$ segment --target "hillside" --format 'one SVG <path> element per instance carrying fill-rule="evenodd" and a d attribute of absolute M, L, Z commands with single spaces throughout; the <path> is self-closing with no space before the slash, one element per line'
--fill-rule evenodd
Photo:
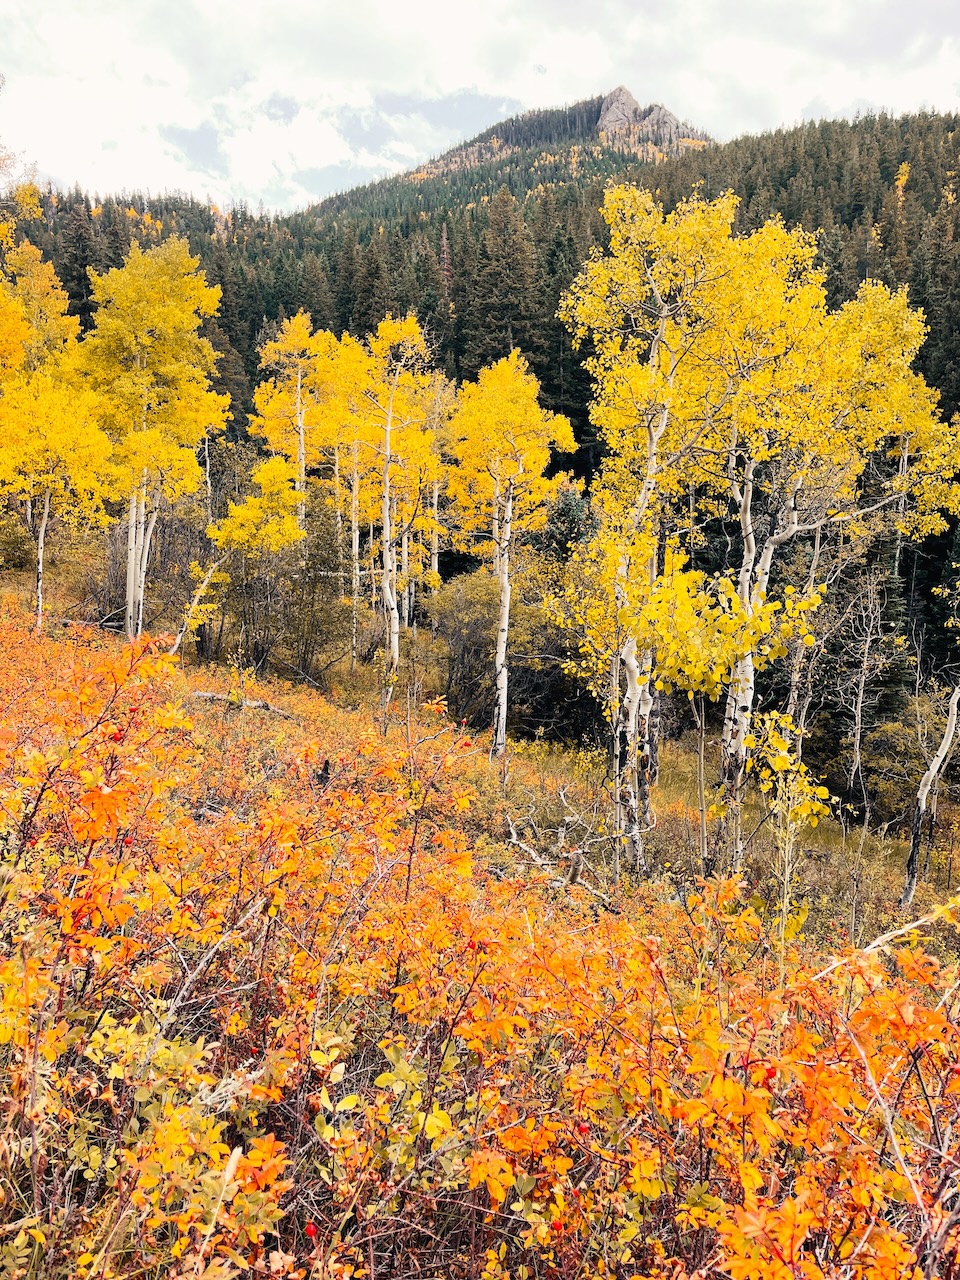
<path fill-rule="evenodd" d="M 669 117 L 659 135 L 657 164 L 642 161 L 649 143 L 636 119 L 613 147 L 600 142 L 596 129 L 605 100 L 598 97 L 578 106 L 504 122 L 419 173 L 356 189 L 310 210 L 280 218 L 259 217 L 242 208 L 225 214 L 180 197 L 105 198 L 95 205 L 82 191 L 46 193 L 43 218 L 26 231 L 53 261 L 85 328 L 92 317 L 87 269 L 119 265 L 134 236 L 148 242 L 173 232 L 185 233 L 224 295 L 214 340 L 223 354 L 222 369 L 241 429 L 258 363 L 257 342 L 278 318 L 305 307 L 321 327 L 364 334 L 388 311 L 414 310 L 429 330 L 439 363 L 453 374 L 468 374 L 500 349 L 487 324 L 493 281 L 481 266 L 496 251 L 489 238 L 493 199 L 502 186 L 512 193 L 527 264 L 525 280 L 511 282 L 520 308 L 536 318 L 535 339 L 527 350 L 552 405 L 571 415 L 582 441 L 591 437 L 585 409 L 590 388 L 564 330 L 554 319 L 558 298 L 605 231 L 597 211 L 607 179 L 634 181 L 656 190 L 669 208 L 699 185 L 707 197 L 732 188 L 741 198 L 738 229 L 753 230 L 773 213 L 812 230 L 823 228 L 820 253 L 834 304 L 848 298 L 867 274 L 910 289 L 911 300 L 924 309 L 931 332 L 921 357 L 921 370 L 940 389 L 948 416 L 960 407 L 960 251 L 955 176 L 960 169 L 960 116 L 928 114 L 813 123 L 711 146 L 692 130 L 695 146 L 684 145 L 685 132 Z M 507 156 L 490 159 L 495 140 Z"/>
<path fill-rule="evenodd" d="M 956 879 L 960 434 L 941 412 L 960 396 L 960 120 L 943 115 L 828 122 L 717 147 L 619 90 L 571 109 L 505 122 L 396 191 L 437 195 L 432 209 L 376 221 L 382 191 L 355 192 L 357 212 L 272 219 L 180 198 L 114 200 L 52 192 L 0 258 L 0 1133 L 0 1280 L 239 1280 L 579 1280 L 952 1280 L 960 1262 L 960 1021 Z M 603 156 L 647 186 L 576 173 L 588 128 Z M 465 199 L 479 180 L 516 167 L 527 187 Z M 558 156 L 557 181 L 544 182 L 530 157 Z"/>
<path fill-rule="evenodd" d="M 858 950 L 807 943 L 800 912 L 779 929 L 774 911 L 730 881 L 708 881 L 679 896 L 666 879 L 601 896 L 520 860 L 489 827 L 496 780 L 436 706 L 389 735 L 308 693 L 256 688 L 228 691 L 209 674 L 188 679 L 145 643 L 124 650 L 81 628 L 47 640 L 10 612 L 0 618 L 0 683 L 7 708 L 0 722 L 0 811 L 4 815 L 0 899 L 0 1087 L 5 1139 L 0 1146 L 0 1266 L 11 1276 L 288 1277 L 547 1276 L 805 1275 L 870 1280 L 949 1275 L 958 1251 L 949 1167 L 960 1157 L 960 1049 L 953 977 L 916 940 L 933 916 Z M 939 912 L 939 945 L 952 938 L 956 907 Z"/>
<path fill-rule="evenodd" d="M 505 120 L 412 171 L 332 197 L 305 211 L 322 222 L 343 220 L 409 220 L 489 200 L 504 186 L 518 199 L 537 188 L 570 182 L 580 185 L 615 177 L 629 164 L 655 164 L 707 146 L 709 137 L 657 103 L 642 107 L 622 85 L 609 93 L 563 108 L 533 111 Z"/>

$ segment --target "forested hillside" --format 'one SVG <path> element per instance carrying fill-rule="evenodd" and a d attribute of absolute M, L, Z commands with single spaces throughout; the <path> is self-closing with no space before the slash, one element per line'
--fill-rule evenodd
<path fill-rule="evenodd" d="M 463 164 L 437 176 L 399 178 L 352 192 L 298 215 L 270 219 L 242 209 L 219 213 L 191 200 L 168 197 L 94 200 L 80 192 L 47 194 L 43 217 L 26 231 L 54 263 L 85 328 L 91 319 L 87 268 L 118 266 L 132 239 L 183 233 L 224 295 L 213 340 L 226 352 L 221 366 L 235 396 L 246 408 L 257 367 L 256 347 L 267 327 L 303 308 L 319 327 L 364 335 L 388 312 L 416 311 L 446 371 L 463 377 L 505 353 L 505 308 L 512 338 L 531 360 L 551 406 L 571 415 L 581 440 L 590 434 L 585 412 L 590 387 L 555 316 L 557 302 L 592 246 L 605 239 L 598 212 L 604 183 L 609 177 L 649 185 L 669 208 L 701 182 L 705 196 L 732 189 L 741 197 L 737 229 L 753 230 L 774 213 L 809 230 L 824 228 L 819 247 L 833 303 L 848 298 L 867 274 L 910 289 L 911 303 L 923 308 L 932 331 L 920 357 L 923 373 L 941 392 L 947 417 L 960 406 L 960 373 L 955 359 L 960 271 L 954 184 L 960 158 L 959 117 L 930 115 L 823 122 L 691 150 L 653 165 L 640 163 L 634 150 L 601 146 L 592 124 L 600 99 L 574 110 L 525 116 L 515 138 L 502 126 L 495 136 L 511 139 L 508 167 L 482 159 L 484 136 L 457 152 Z M 550 173 L 540 173 L 530 159 L 556 143 L 556 163 Z M 596 164 L 570 157 L 600 149 Z"/>
<path fill-rule="evenodd" d="M 824 123 L 721 145 L 620 90 L 575 106 L 508 120 L 419 170 L 285 218 L 214 209 L 184 197 L 96 197 L 15 186 L 0 213 L 0 954 L 0 1280 L 285 1276 L 315 1280 L 572 1280 L 580 1276 L 672 1280 L 952 1280 L 960 1259 L 955 745 L 960 714 L 958 520 L 960 516 L 958 118 L 932 115 Z"/>

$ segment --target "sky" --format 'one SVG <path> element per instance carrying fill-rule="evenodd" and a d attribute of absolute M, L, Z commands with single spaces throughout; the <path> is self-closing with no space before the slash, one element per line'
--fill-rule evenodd
<path fill-rule="evenodd" d="M 413 167 L 511 114 L 574 102 L 625 85 L 642 105 L 656 101 L 720 141 L 808 120 L 878 111 L 960 110 L 960 6 L 956 0 L 629 0 L 486 0 L 469 6 L 442 0 L 277 0 L 269 5 L 253 0 L 4 0 L 0 32 L 0 145 L 57 187 L 79 186 L 92 194 L 181 191 L 226 207 L 240 202 L 277 211 L 301 209 L 325 195 Z"/>

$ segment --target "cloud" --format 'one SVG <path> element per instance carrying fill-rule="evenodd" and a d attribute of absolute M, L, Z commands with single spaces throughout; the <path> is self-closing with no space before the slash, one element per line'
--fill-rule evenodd
<path fill-rule="evenodd" d="M 650 0 L 594 0 L 587 22 L 580 0 L 489 0 L 472 12 L 469 39 L 461 35 L 442 0 L 351 0 L 290 0 L 269 10 L 228 0 L 43 0 L 7 0 L 0 68 L 7 80 L 0 98 L 0 142 L 24 155 L 57 183 L 106 192 L 175 189 L 288 209 L 332 191 L 412 166 L 520 110 L 559 105 L 598 95 L 623 82 L 641 102 L 658 101 L 720 139 L 861 108 L 956 110 L 960 98 L 960 38 L 952 0 L 807 0 L 801 8 L 789 0 L 676 0 L 668 7 Z"/>
<path fill-rule="evenodd" d="M 222 150 L 220 136 L 215 126 L 209 122 L 192 129 L 174 125 L 158 126 L 159 136 L 168 140 L 179 152 L 188 166 L 194 171 L 207 173 L 218 178 L 226 178 L 229 174 L 229 160 Z"/>

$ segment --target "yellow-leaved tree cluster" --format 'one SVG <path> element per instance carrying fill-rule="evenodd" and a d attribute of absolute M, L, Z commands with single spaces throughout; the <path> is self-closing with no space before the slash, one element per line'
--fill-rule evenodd
<path fill-rule="evenodd" d="M 606 454 L 591 488 L 592 533 L 578 542 L 549 607 L 567 631 L 576 669 L 606 709 L 610 727 L 614 864 L 645 871 L 644 834 L 655 825 L 659 694 L 684 690 L 699 725 L 700 857 L 703 871 L 743 866 L 743 804 L 755 726 L 758 672 L 776 660 L 784 663 L 796 751 L 802 738 L 802 675 L 814 617 L 843 553 L 886 522 L 896 542 L 937 531 L 959 506 L 960 443 L 912 365 L 926 330 L 904 294 L 868 280 L 845 306 L 829 310 L 814 235 L 772 220 L 751 235 L 733 234 L 737 197 L 691 198 L 666 213 L 646 190 L 614 186 L 604 200 L 610 248 L 595 252 L 560 303 L 576 343 L 589 342 L 595 393 L 591 413 Z M 210 446 L 231 417 L 228 398 L 213 391 L 216 355 L 202 329 L 220 300 L 181 238 L 133 247 L 122 267 L 92 276 L 95 325 L 82 339 L 52 269 L 29 244 L 8 240 L 0 298 L 0 488 L 15 500 L 37 545 L 36 619 L 42 625 L 44 543 L 51 514 L 95 526 L 121 521 L 125 529 L 124 628 L 132 639 L 163 615 L 145 608 L 157 519 L 185 496 L 207 490 L 205 559 L 193 562 L 193 598 L 179 601 L 174 649 L 209 616 L 218 589 L 238 575 L 256 584 L 250 563 L 289 548 L 307 578 L 317 512 L 328 518 L 331 576 L 350 615 L 350 668 L 359 662 L 361 613 L 369 607 L 380 617 L 385 706 L 399 677 L 402 633 L 415 629 L 422 596 L 438 587 L 443 546 L 488 563 L 497 601 L 491 650 L 493 753 L 504 753 L 509 702 L 511 601 L 517 545 L 542 526 L 563 483 L 556 458 L 575 449 L 570 422 L 540 406 L 538 382 L 517 350 L 458 387 L 431 366 L 429 341 L 414 316 L 388 317 L 364 339 L 315 330 L 305 311 L 284 320 L 263 344 L 249 451 L 218 511 L 210 495 Z M 724 701 L 719 790 L 708 795 L 704 745 L 708 701 Z M 730 548 L 723 564 L 710 561 L 718 533 Z"/>
<path fill-rule="evenodd" d="M 644 834 L 655 822 L 650 793 L 657 771 L 657 694 L 682 688 L 698 706 L 703 727 L 703 699 L 724 700 L 717 835 L 709 851 L 700 831 L 704 871 L 722 863 L 738 872 L 745 852 L 742 813 L 760 668 L 776 658 L 788 658 L 794 682 L 812 637 L 807 620 L 823 598 L 839 548 L 865 538 L 884 517 L 898 540 L 945 529 L 945 513 L 960 511 L 958 434 L 938 416 L 935 394 L 911 368 L 926 329 L 905 295 L 869 279 L 841 309 L 829 311 L 814 236 L 773 219 L 751 235 L 733 235 L 737 199 L 731 192 L 711 202 L 695 196 L 667 214 L 647 191 L 619 186 L 608 190 L 602 212 L 611 232 L 609 251 L 593 255 L 561 303 L 576 340 L 593 343 L 588 364 L 596 384 L 591 416 L 608 450 L 592 495 L 601 520 L 595 537 L 577 553 L 571 588 L 557 610 L 579 631 L 584 673 L 607 703 L 614 732 L 615 791 L 622 848 L 642 867 Z M 728 565 L 712 573 L 695 565 L 711 527 L 729 538 Z M 807 562 L 801 588 L 786 584 L 777 570 L 802 545 Z"/>
<path fill-rule="evenodd" d="M 317 505 L 332 509 L 337 575 L 351 611 L 350 664 L 357 664 L 360 608 L 367 592 L 383 618 L 385 658 L 384 696 L 389 701 L 400 665 L 400 629 L 415 624 L 418 592 L 438 585 L 441 542 L 455 544 L 492 563 L 500 599 L 495 665 L 495 752 L 503 752 L 506 740 L 512 540 L 544 522 L 546 507 L 564 477 L 544 478 L 554 450 L 574 449 L 568 421 L 539 407 L 539 385 L 516 350 L 461 389 L 430 367 L 429 344 L 415 317 L 387 317 L 365 341 L 313 329 L 310 315 L 302 312 L 284 321 L 261 349 L 261 372 L 250 431 L 261 449 L 217 519 L 208 501 L 207 562 L 192 564 L 196 588 L 185 607 L 172 651 L 209 616 L 211 591 L 229 580 L 232 564 L 306 543 L 309 515 Z M 73 524 L 125 526 L 124 630 L 131 640 L 158 619 L 144 610 L 157 520 L 179 501 L 209 486 L 209 446 L 230 420 L 229 398 L 213 391 L 216 355 L 201 327 L 218 310 L 219 290 L 208 283 L 184 240 L 172 237 L 145 250 L 135 243 L 122 267 L 91 275 L 95 325 L 84 338 L 51 267 L 28 242 L 7 250 L 0 294 L 0 419 L 5 442 L 0 468 L 0 490 L 14 498 L 37 545 L 36 625 L 42 627 L 44 544 L 51 511 Z"/>

